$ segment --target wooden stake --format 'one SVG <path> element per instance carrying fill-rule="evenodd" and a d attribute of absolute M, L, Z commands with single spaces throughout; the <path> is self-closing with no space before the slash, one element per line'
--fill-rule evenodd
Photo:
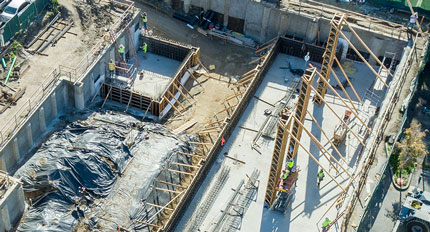
<path fill-rule="evenodd" d="M 173 82 L 174 89 L 175 87 L 181 95 L 185 100 L 189 102 L 190 105 L 192 105 L 191 101 L 186 96 L 180 89 L 181 88 L 177 88 L 179 87 Z"/>
<path fill-rule="evenodd" d="M 344 191 L 346 190 L 337 182 L 335 178 L 333 178 L 329 172 L 324 168 L 312 154 L 303 146 L 300 142 L 289 130 L 289 128 L 284 128 L 286 132 L 290 135 L 290 138 L 293 138 L 302 148 L 308 155 L 310 157 L 316 162 L 319 167 L 321 167 L 326 174 L 327 172 L 327 174 L 338 186 L 339 187 Z"/>
<path fill-rule="evenodd" d="M 387 88 L 389 87 L 382 78 L 373 68 L 361 54 L 355 47 L 351 42 L 340 29 L 339 32 L 342 36 L 348 43 L 351 47 L 361 59 L 369 68 L 379 79 Z"/>
<path fill-rule="evenodd" d="M 319 150 L 324 154 L 325 153 L 329 154 L 329 155 L 341 168 L 350 178 L 353 178 L 349 173 L 337 160 L 331 153 L 326 150 L 324 146 L 313 136 L 311 132 L 309 132 L 301 122 L 293 115 L 292 115 L 295 120 L 300 124 L 305 131 L 310 137 L 314 142 L 317 145 L 323 149 L 325 150 L 323 151 Z M 335 169 L 338 173 L 339 173 L 338 169 L 335 166 L 326 156 L 325 157 L 329 162 Z"/>
<path fill-rule="evenodd" d="M 327 85 L 335 94 L 349 110 L 352 110 L 351 111 L 363 125 L 367 128 L 369 132 L 372 132 L 372 130 L 363 122 L 355 111 L 351 109 L 351 108 L 343 99 L 337 92 L 328 82 L 328 81 L 323 78 L 321 78 Z M 323 76 L 319 73 L 319 72 L 315 72 L 321 77 Z M 356 111 L 355 105 L 354 108 Z"/>
<path fill-rule="evenodd" d="M 182 103 L 180 103 L 180 102 L 168 89 L 167 92 L 176 102 L 176 104 L 177 102 L 179 106 L 184 110 L 186 109 Z"/>
<path fill-rule="evenodd" d="M 379 59 L 368 47 L 360 37 L 355 31 L 349 24 L 345 19 L 344 21 L 347 26 L 356 37 L 358 40 L 362 45 L 370 54 L 377 62 L 380 65 L 384 68 L 391 77 L 393 77 L 393 75 L 389 70 Z"/>
<path fill-rule="evenodd" d="M 248 65 L 250 65 L 257 62 L 258 61 L 267 57 L 266 56 L 265 54 L 264 56 L 262 56 L 249 62 Z"/>
<path fill-rule="evenodd" d="M 181 192 L 179 191 L 173 190 L 161 188 L 157 187 L 153 185 L 149 186 L 153 188 L 153 189 L 166 192 L 175 193 L 177 194 Z"/>
<path fill-rule="evenodd" d="M 163 99 L 166 101 L 167 101 L 168 104 L 172 106 L 172 109 L 173 107 L 175 111 L 176 111 L 181 115 L 183 114 L 179 111 L 180 110 L 176 108 L 169 100 L 169 99 L 164 96 L 163 95 Z"/>
<path fill-rule="evenodd" d="M 244 77 L 254 72 L 257 72 L 257 69 L 253 68 L 255 69 L 253 69 L 246 73 L 241 76 L 242 77 Z"/>
<path fill-rule="evenodd" d="M 321 96 L 317 91 L 317 90 L 310 85 L 309 85 L 312 89 L 321 99 L 325 104 L 334 114 L 339 120 L 341 123 L 347 127 L 349 131 L 351 131 L 351 132 L 361 144 L 365 147 L 365 145 L 358 136 L 359 135 L 356 135 L 354 131 L 353 132 L 351 129 L 343 120 L 333 109 Z"/>
<path fill-rule="evenodd" d="M 325 131 L 323 130 L 317 121 L 309 111 L 307 110 L 308 115 L 310 115 L 312 119 L 312 120 L 317 126 L 323 134 L 325 137 L 329 142 L 334 149 L 342 160 L 346 163 L 347 163 L 345 159 L 344 158 L 344 157 L 333 143 L 330 138 L 326 135 Z"/>
<path fill-rule="evenodd" d="M 337 62 L 338 66 L 343 74 L 348 83 L 351 87 L 355 95 L 360 103 L 363 104 L 361 99 L 358 95 L 355 89 L 349 79 L 341 64 L 337 58 L 338 57 L 334 56 L 334 60 Z"/>

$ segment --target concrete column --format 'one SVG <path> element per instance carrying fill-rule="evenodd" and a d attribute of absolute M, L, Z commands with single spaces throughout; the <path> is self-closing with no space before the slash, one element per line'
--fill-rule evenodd
<path fill-rule="evenodd" d="M 12 148 L 12 152 L 14 157 L 16 161 L 19 161 L 20 160 L 20 156 L 18 142 L 17 138 L 15 137 L 11 142 Z"/>
<path fill-rule="evenodd" d="M 33 140 L 32 133 L 31 123 L 28 123 L 26 127 L 26 134 L 28 143 L 30 148 L 31 148 L 33 144 Z"/>
<path fill-rule="evenodd" d="M 5 204 L 5 207 L 1 209 L 1 219 L 2 223 L 0 224 L 3 224 L 5 232 L 6 231 L 10 231 L 12 226 L 11 227 L 10 220 L 7 206 Z"/>
<path fill-rule="evenodd" d="M 339 38 L 338 41 L 338 45 L 337 45 L 338 47 L 342 46 L 342 52 L 340 61 L 342 61 L 346 59 L 348 48 L 349 50 L 349 45 L 345 39 L 341 38 Z"/>
<path fill-rule="evenodd" d="M 95 92 L 96 92 L 94 80 L 94 72 L 92 72 L 89 78 L 90 93 L 91 97 L 94 96 Z"/>
<path fill-rule="evenodd" d="M 308 22 L 305 38 L 305 41 L 308 43 L 314 43 L 317 39 L 319 24 L 319 20 L 318 18 L 314 18 L 313 20 Z"/>
<path fill-rule="evenodd" d="M 74 85 L 74 93 L 75 107 L 79 110 L 83 110 L 85 107 L 85 100 L 84 96 L 83 83 L 76 83 L 78 84 Z"/>
<path fill-rule="evenodd" d="M 191 5 L 191 0 L 184 0 L 184 12 L 187 13 L 189 12 L 189 9 Z"/>
<path fill-rule="evenodd" d="M 230 5 L 230 0 L 224 0 L 224 16 L 223 23 L 227 28 L 229 15 Z"/>
<path fill-rule="evenodd" d="M 371 44 L 369 47 L 370 49 L 377 57 L 382 55 L 383 56 L 385 54 L 382 54 L 384 50 L 384 39 L 376 37 L 373 37 Z M 377 63 L 375 59 L 371 56 L 370 55 L 369 62 L 372 65 L 376 65 Z"/>
<path fill-rule="evenodd" d="M 56 93 L 54 91 L 53 93 L 50 98 L 51 98 L 51 103 L 52 113 L 54 118 L 56 117 L 58 112 L 57 109 Z"/>
<path fill-rule="evenodd" d="M 42 133 L 46 131 L 46 123 L 45 119 L 44 108 L 42 107 L 40 107 L 39 112 L 39 122 L 40 130 Z"/>
<path fill-rule="evenodd" d="M 268 26 L 271 12 L 272 10 L 272 8 L 266 7 L 264 7 L 263 14 L 261 22 L 260 33 L 260 39 L 259 37 L 260 42 L 262 42 L 266 41 L 267 31 Z"/>

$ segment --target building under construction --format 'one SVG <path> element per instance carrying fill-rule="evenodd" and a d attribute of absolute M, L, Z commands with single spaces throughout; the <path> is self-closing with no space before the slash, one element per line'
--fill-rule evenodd
<path fill-rule="evenodd" d="M 348 231 L 350 218 L 360 193 L 365 185 L 370 165 L 374 160 L 376 149 L 413 63 L 425 50 L 428 35 L 419 28 L 407 34 L 404 26 L 383 21 L 378 27 L 363 27 L 361 15 L 332 9 L 328 20 L 321 11 L 319 18 L 249 1 L 247 12 L 263 12 L 261 22 L 272 26 L 271 20 L 277 20 L 276 30 L 271 27 L 257 32 L 251 16 L 245 16 L 244 31 L 261 43 L 255 51 L 256 58 L 249 63 L 256 66 L 242 75 L 239 80 L 214 79 L 200 60 L 200 49 L 142 32 L 141 14 L 132 1 L 118 1 L 125 9 L 117 20 L 106 30 L 102 41 L 96 44 L 78 68 L 60 67 L 54 70 L 42 85 L 42 98 L 1 131 L 0 170 L 5 171 L 0 176 L 0 232 L 16 228 L 20 231 L 49 230 L 72 231 L 291 231 L 317 231 L 326 216 L 333 221 L 325 231 Z M 198 97 L 209 80 L 218 83 L 218 88 L 228 89 L 230 94 L 222 97 L 217 110 L 207 118 L 184 118 L 188 111 L 216 107 Z M 179 126 L 170 131 L 164 124 L 170 120 L 179 121 Z M 317 186 L 319 170 L 326 175 Z M 293 27 L 296 22 L 306 23 L 307 27 Z M 125 55 L 119 53 L 119 46 L 125 46 Z M 199 126 L 188 135 L 187 129 Z M 237 22 L 226 13 L 228 21 Z M 142 51 L 143 44 L 147 44 L 147 52 Z M 291 168 L 286 163 L 295 161 Z"/>

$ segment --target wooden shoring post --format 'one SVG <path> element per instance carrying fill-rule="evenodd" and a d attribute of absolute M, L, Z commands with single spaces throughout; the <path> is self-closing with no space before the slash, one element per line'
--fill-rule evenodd
<path fill-rule="evenodd" d="M 146 202 L 143 202 L 147 205 L 152 206 L 158 208 L 163 208 L 163 206 L 159 205 Z M 173 208 L 165 207 L 164 209 L 171 211 L 175 211 L 174 210 Z"/>
<path fill-rule="evenodd" d="M 365 147 L 365 145 L 356 133 L 352 130 L 351 129 L 344 121 L 334 110 L 323 98 L 321 98 L 322 100 L 325 104 L 334 114 L 339 120 L 341 123 L 347 127 L 350 132 L 351 130 L 351 132 L 361 144 Z M 317 91 L 318 90 L 316 90 L 311 86 L 310 86 L 314 92 L 318 95 L 319 95 Z"/>
<path fill-rule="evenodd" d="M 312 120 L 317 126 L 323 134 L 324 136 L 329 142 L 341 159 L 346 163 L 347 163 L 343 156 L 331 140 L 327 135 L 323 129 L 321 127 L 317 121 L 309 111 L 307 110 L 308 115 L 311 116 Z"/>
<path fill-rule="evenodd" d="M 219 125 L 219 123 L 224 121 L 224 119 L 222 119 L 206 124 L 205 127 L 213 125 L 218 123 Z"/>
<path fill-rule="evenodd" d="M 179 86 L 183 88 L 183 90 L 188 94 L 186 95 L 190 96 L 193 100 L 194 98 L 190 93 L 181 82 L 178 82 Z"/>
<path fill-rule="evenodd" d="M 241 76 L 242 78 L 249 75 L 250 74 L 258 71 L 258 70 L 254 68 L 254 69 L 251 70 Z"/>
<path fill-rule="evenodd" d="M 262 59 L 264 59 L 268 56 L 267 55 L 263 55 L 265 56 L 262 56 L 249 62 L 248 65 L 250 65 L 257 62 L 258 61 Z"/>
<path fill-rule="evenodd" d="M 414 12 L 413 7 L 410 1 L 411 0 L 407 0 L 408 5 L 412 14 L 415 16 L 415 10 Z M 419 32 L 422 34 L 424 34 L 422 30 L 421 25 L 420 25 L 418 17 L 417 16 L 416 21 L 417 25 L 419 29 Z"/>
<path fill-rule="evenodd" d="M 179 106 L 184 110 L 186 109 L 183 104 L 178 100 L 180 99 L 178 99 L 173 95 L 175 94 L 172 94 L 168 89 L 167 92 L 176 102 L 176 104 L 177 102 Z"/>
<path fill-rule="evenodd" d="M 355 95 L 360 103 L 361 104 L 362 104 L 362 100 L 361 99 L 357 93 L 355 89 L 349 79 L 340 62 L 337 58 L 336 55 L 334 58 L 337 64 L 348 83 L 351 87 L 351 88 L 353 91 Z"/>
<path fill-rule="evenodd" d="M 182 191 L 177 195 L 170 200 L 164 207 L 159 210 L 152 216 L 146 221 L 151 222 L 152 222 L 153 219 L 160 213 L 165 209 L 163 208 L 165 208 L 173 202 L 185 192 L 185 191 L 186 190 Z M 144 222 L 139 222 L 142 223 Z M 159 227 L 161 226 L 156 226 Z"/>
<path fill-rule="evenodd" d="M 208 146 L 212 146 L 214 144 L 210 143 L 198 142 L 189 141 L 188 143 L 198 145 Z"/>
<path fill-rule="evenodd" d="M 192 105 L 191 101 L 186 96 L 181 90 L 175 83 L 174 81 L 173 84 L 174 88 L 178 90 L 178 91 L 181 95 L 181 97 L 182 95 L 184 99 L 188 102 L 189 102 L 190 105 Z"/>
<path fill-rule="evenodd" d="M 210 72 L 209 71 L 202 63 L 199 58 L 198 61 L 198 62 L 201 66 L 207 73 L 209 75 Z"/>
<path fill-rule="evenodd" d="M 168 171 L 182 174 L 187 175 L 194 176 L 194 174 L 182 171 L 171 169 L 167 169 Z"/>
<path fill-rule="evenodd" d="M 256 50 L 255 54 L 257 54 L 266 49 L 274 45 L 275 44 L 271 43 L 263 47 L 258 49 L 259 50 Z"/>
<path fill-rule="evenodd" d="M 248 81 L 253 79 L 255 77 L 255 73 L 253 74 L 248 76 L 240 80 L 235 84 L 238 85 L 242 85 L 244 83 L 248 82 Z"/>
<path fill-rule="evenodd" d="M 313 136 L 311 132 L 309 132 L 301 122 L 293 115 L 294 119 L 298 122 L 309 136 L 314 142 L 317 146 L 321 147 L 324 151 L 323 152 L 320 148 L 319 150 L 323 153 L 325 153 L 329 154 L 330 158 L 334 160 L 336 163 L 336 164 L 340 166 L 343 171 L 351 178 L 353 178 L 349 172 L 344 168 L 330 152 Z M 335 166 L 330 160 L 330 159 L 325 156 L 325 157 L 334 168 L 339 174 L 339 171 Z"/>
<path fill-rule="evenodd" d="M 243 91 L 239 91 L 234 94 L 224 99 L 224 102 L 228 101 L 238 96 L 243 94 Z"/>
<path fill-rule="evenodd" d="M 164 96 L 163 95 L 163 99 L 168 102 L 168 104 L 172 106 L 172 109 L 173 107 L 175 111 L 176 111 L 181 115 L 182 115 L 181 111 L 175 107 L 173 103 L 171 103 L 169 99 Z"/>
<path fill-rule="evenodd" d="M 161 228 L 161 226 L 153 224 L 143 221 L 139 220 L 135 220 L 136 222 L 147 225 L 148 226 L 159 228 Z"/>
<path fill-rule="evenodd" d="M 180 151 L 176 151 L 177 153 L 188 156 L 194 157 L 203 158 L 204 156 L 193 154 L 182 152 Z"/>
<path fill-rule="evenodd" d="M 340 87 L 344 93 L 351 105 L 358 114 L 358 111 L 355 106 L 354 103 L 350 97 L 346 90 L 343 86 L 343 85 L 340 81 L 336 73 L 333 71 L 332 73 Z"/>
<path fill-rule="evenodd" d="M 339 32 L 345 40 L 351 47 L 360 58 L 368 67 L 376 76 L 387 88 L 389 87 L 382 78 L 367 61 L 361 54 L 348 38 L 345 35 L 340 29 Z"/>
<path fill-rule="evenodd" d="M 369 132 L 373 132 L 372 131 L 361 119 L 358 115 L 358 111 L 356 109 L 354 105 L 353 108 L 357 111 L 352 110 L 351 108 L 343 99 L 331 85 L 326 80 L 322 78 L 323 81 L 326 82 L 327 85 L 335 94 L 350 111 L 351 109 L 351 111 L 360 122 L 366 127 Z M 318 72 L 317 71 L 318 75 L 322 75 Z"/>
<path fill-rule="evenodd" d="M 272 44 L 272 41 L 276 40 L 280 37 L 278 36 L 275 37 L 265 42 L 260 45 L 259 46 L 259 47 L 264 46 L 267 44 L 270 44 L 268 43 Z"/>
<path fill-rule="evenodd" d="M 338 186 L 339 187 L 344 191 L 346 190 L 337 182 L 335 178 L 331 176 L 331 175 L 319 162 L 302 144 L 300 142 L 290 131 L 289 128 L 285 128 L 285 131 L 289 134 L 290 138 L 294 139 L 302 148 L 308 155 L 310 157 L 314 160 L 321 169 L 323 169 L 323 170 Z"/>
<path fill-rule="evenodd" d="M 200 131 L 199 130 L 198 134 L 206 134 L 210 133 L 219 132 L 223 130 L 220 128 L 215 128 L 217 129 L 213 129 Z"/>
<path fill-rule="evenodd" d="M 202 83 L 201 85 L 201 81 L 200 83 L 195 76 L 188 70 L 187 71 L 190 75 L 192 78 L 193 79 L 199 84 L 197 85 L 200 85 L 203 89 Z"/>
<path fill-rule="evenodd" d="M 161 180 L 157 179 L 154 180 L 160 183 L 173 186 L 179 188 L 186 189 L 189 187 L 186 187 L 176 184 Z"/>
<path fill-rule="evenodd" d="M 216 113 L 217 114 L 223 113 L 223 112 L 227 111 L 228 115 L 229 114 L 228 110 L 237 106 L 238 104 L 231 106 L 224 109 Z"/>
<path fill-rule="evenodd" d="M 167 192 L 179 194 L 177 193 L 180 193 L 180 191 L 173 190 L 161 188 L 157 187 L 153 185 L 150 186 L 150 187 L 156 190 Z"/>
<path fill-rule="evenodd" d="M 258 73 L 254 72 L 249 74 L 245 76 L 244 76 L 239 80 L 236 82 L 236 84 L 249 78 L 249 77 L 253 77 Z"/>
<path fill-rule="evenodd" d="M 390 71 L 379 59 L 371 50 L 364 42 L 352 27 L 353 26 L 350 26 L 348 22 L 346 20 L 344 21 L 346 25 L 355 36 L 362 45 L 369 53 L 377 62 L 380 65 L 384 68 L 391 77 L 393 77 L 393 75 Z"/>
<path fill-rule="evenodd" d="M 201 168 L 199 166 L 191 165 L 182 163 L 174 162 L 170 162 L 170 164 L 181 166 L 192 168 Z"/>

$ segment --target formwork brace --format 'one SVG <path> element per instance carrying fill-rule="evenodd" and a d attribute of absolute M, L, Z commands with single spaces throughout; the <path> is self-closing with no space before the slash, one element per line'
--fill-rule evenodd
<path fill-rule="evenodd" d="M 368 127 L 366 123 L 364 123 L 355 111 L 351 109 L 351 108 L 343 99 L 337 92 L 327 81 L 328 80 L 322 79 L 327 85 L 334 93 L 342 102 L 354 115 L 367 129 L 370 133 L 371 132 L 373 131 Z M 318 71 L 317 74 L 320 75 L 320 77 L 322 77 L 320 73 Z M 326 103 L 325 100 L 321 99 Z"/>
<path fill-rule="evenodd" d="M 154 181 L 164 184 L 173 186 L 177 188 L 187 189 L 188 188 L 180 185 L 165 181 L 157 179 L 154 180 Z"/>
<path fill-rule="evenodd" d="M 189 141 L 188 143 L 193 144 L 207 146 L 211 146 L 214 144 L 210 143 L 198 142 Z"/>
<path fill-rule="evenodd" d="M 167 169 L 168 171 L 182 174 L 187 175 L 194 176 L 194 174 L 186 172 L 173 169 Z"/>
<path fill-rule="evenodd" d="M 184 110 L 186 109 L 182 103 L 168 90 L 167 89 L 167 93 L 176 101 L 176 104 L 177 102 L 179 106 Z"/>
<path fill-rule="evenodd" d="M 147 202 L 143 202 L 147 205 L 152 206 L 158 208 L 163 208 L 163 206 L 155 204 L 154 204 Z M 173 208 L 165 207 L 164 209 L 171 211 L 175 211 L 174 210 Z"/>
<path fill-rule="evenodd" d="M 181 111 L 177 108 L 176 108 L 172 102 L 170 102 L 170 101 L 167 97 L 163 96 L 163 98 L 166 102 L 167 101 L 168 104 L 172 106 L 172 109 L 173 107 L 175 111 L 176 111 L 181 115 L 182 115 Z"/>
<path fill-rule="evenodd" d="M 173 190 L 162 188 L 157 187 L 153 185 L 150 186 L 150 187 L 156 190 L 167 192 L 174 193 L 180 193 L 180 191 Z"/>
<path fill-rule="evenodd" d="M 342 73 L 353 91 L 359 102 L 362 104 L 362 100 L 361 99 L 357 93 L 351 82 L 343 68 L 340 62 L 337 58 L 338 57 L 334 57 L 335 60 Z"/>
<path fill-rule="evenodd" d="M 188 102 L 189 102 L 190 105 L 192 105 L 192 103 L 189 99 L 182 91 L 173 81 L 173 84 L 174 88 L 178 90 L 178 91 L 184 99 Z"/>
<path fill-rule="evenodd" d="M 333 109 L 321 96 L 317 91 L 316 89 L 311 86 L 310 86 L 315 93 L 321 97 L 322 100 L 325 104 L 334 114 L 339 120 L 342 124 L 346 126 L 348 129 L 360 143 L 364 146 L 366 146 L 365 145 L 361 139 L 360 139 L 358 135 L 357 136 L 353 130 L 351 130 L 351 129 L 344 121 Z"/>
<path fill-rule="evenodd" d="M 203 158 L 204 156 L 193 154 L 183 152 L 177 151 L 176 150 L 177 153 L 188 156 L 194 157 L 198 157 Z"/>
<path fill-rule="evenodd" d="M 200 168 L 200 166 L 191 165 L 187 164 L 174 162 L 170 162 L 170 164 L 181 166 L 192 168 Z"/>

